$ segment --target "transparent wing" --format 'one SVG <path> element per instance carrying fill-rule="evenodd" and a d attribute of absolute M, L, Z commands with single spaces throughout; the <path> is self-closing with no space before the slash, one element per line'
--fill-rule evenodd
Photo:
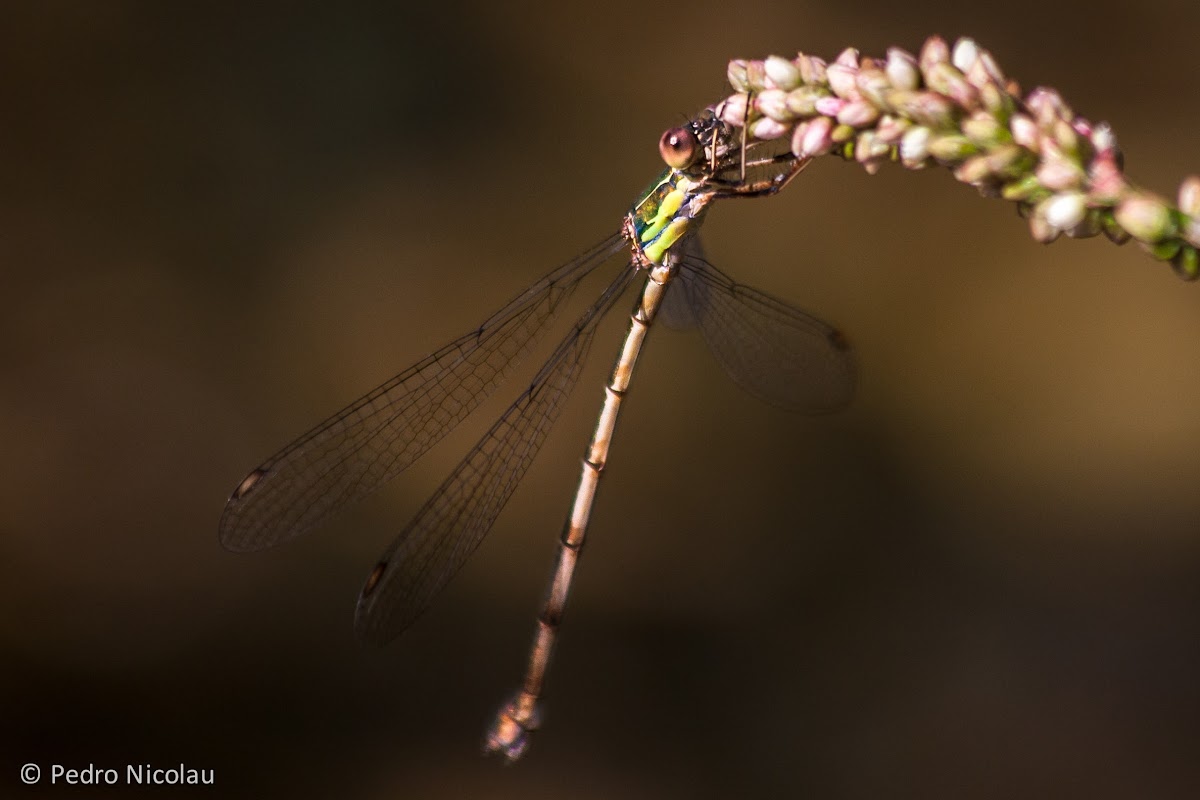
<path fill-rule="evenodd" d="M 362 640 L 381 645 L 398 635 L 413 622 L 480 544 L 530 465 L 577 380 L 599 322 L 637 273 L 631 265 L 613 282 L 599 299 L 585 312 L 529 386 L 462 461 L 394 541 L 372 571 L 360 595 L 356 612 L 356 631 Z"/>
<path fill-rule="evenodd" d="M 525 355 L 584 276 L 627 246 L 617 233 L 574 260 L 548 274 L 493 315 L 478 328 L 452 342 L 339 411 L 274 455 L 245 477 L 229 498 L 219 525 L 219 539 L 226 548 L 238 551 L 261 550 L 297 536 L 347 505 L 361 499 L 401 472 L 451 430 L 493 391 Z"/>
<path fill-rule="evenodd" d="M 663 305 L 668 324 L 678 328 L 698 327 L 717 361 L 736 383 L 758 398 L 778 407 L 812 413 L 833 411 L 848 405 L 855 387 L 855 366 L 850 346 L 840 330 L 765 293 L 735 282 L 705 259 L 697 237 L 693 237 L 684 244 L 677 284 L 667 295 Z"/>

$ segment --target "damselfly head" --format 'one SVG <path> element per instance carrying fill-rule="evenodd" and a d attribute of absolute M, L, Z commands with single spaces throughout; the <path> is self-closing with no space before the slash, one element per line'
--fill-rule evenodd
<path fill-rule="evenodd" d="M 736 152 L 737 144 L 733 140 L 732 129 L 710 111 L 706 110 L 683 125 L 672 128 L 663 133 L 659 143 L 660 154 L 664 162 L 673 169 L 686 172 L 704 169 L 709 172 L 726 160 L 731 152 Z"/>
<path fill-rule="evenodd" d="M 702 152 L 702 146 L 690 126 L 681 126 L 665 131 L 660 139 L 659 146 L 660 154 L 666 164 L 674 169 L 685 170 L 694 164 Z"/>

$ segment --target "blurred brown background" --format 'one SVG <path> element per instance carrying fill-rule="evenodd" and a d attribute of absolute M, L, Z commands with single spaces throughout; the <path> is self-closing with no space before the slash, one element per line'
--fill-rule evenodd
<path fill-rule="evenodd" d="M 919 45 L 927 33 L 975 36 L 1023 86 L 1055 85 L 1082 114 L 1114 124 L 1133 179 L 1171 197 L 1184 174 L 1200 170 L 1195 39 L 1200 13 L 1193 4 L 1019 2 L 998 6 L 928 3 L 913 11 L 887 2 L 500 4 L 248 9 L 144 2 L 11 4 L 0 17 L 0 266 L 5 304 L 0 341 L 0 642 L 1 795 L 122 797 L 131 789 L 22 787 L 19 765 L 185 765 L 216 770 L 219 797 L 1154 797 L 1195 797 L 1200 790 L 1200 414 L 1200 291 L 1135 249 L 1097 240 L 1036 245 L 1009 205 L 979 198 L 944 171 L 865 173 L 837 160 L 819 162 L 777 199 L 719 206 L 705 227 L 709 255 L 729 273 L 842 325 L 858 349 L 861 389 L 849 412 L 813 420 L 762 406 L 729 383 L 695 336 L 656 331 L 623 419 L 549 685 L 545 725 L 524 762 L 505 770 L 475 749 L 491 713 L 517 684 L 578 465 L 624 323 L 616 314 L 598 338 L 588 373 L 535 466 L 481 550 L 415 628 L 382 652 L 360 649 L 350 627 L 356 591 L 381 550 L 513 394 L 519 380 L 381 496 L 278 552 L 236 557 L 217 546 L 216 525 L 227 493 L 250 467 L 317 420 L 480 320 L 535 277 L 612 231 L 637 191 L 658 172 L 658 133 L 724 94 L 728 58 Z"/>

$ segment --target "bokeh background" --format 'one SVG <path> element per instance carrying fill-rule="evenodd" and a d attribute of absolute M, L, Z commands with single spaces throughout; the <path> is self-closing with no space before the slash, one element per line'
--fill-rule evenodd
<path fill-rule="evenodd" d="M 353 600 L 376 556 L 514 393 L 516 381 L 392 487 L 313 534 L 273 552 L 240 557 L 220 550 L 215 527 L 227 494 L 248 469 L 306 427 L 482 319 L 527 283 L 614 229 L 631 199 L 658 171 L 658 133 L 723 95 L 728 58 L 920 45 L 926 34 L 974 35 L 1023 86 L 1055 85 L 1082 114 L 1115 125 L 1132 178 L 1171 197 L 1183 175 L 1200 170 L 1195 47 L 1200 8 L 1192 4 L 1066 3 L 697 3 L 329 4 L 12 3 L 0 13 L 0 276 L 5 308 L 0 319 L 0 795 L 126 797 L 130 788 L 22 787 L 20 764 L 114 767 L 135 763 L 215 769 L 218 797 L 922 797 L 1195 797 L 1200 791 L 1200 359 L 1200 291 L 1136 250 L 1096 240 L 1036 245 L 1010 205 L 980 198 L 943 171 L 865 173 L 838 160 L 820 161 L 777 199 L 720 205 L 706 223 L 708 254 L 729 273 L 839 324 L 856 345 L 862 375 L 855 404 L 842 415 L 807 419 L 762 406 L 729 383 L 695 336 L 656 330 L 625 410 L 547 692 L 546 724 L 524 762 L 505 770 L 476 749 L 491 713 L 517 685 L 577 468 L 625 322 L 617 314 L 601 332 L 579 390 L 493 534 L 425 617 L 392 647 L 366 651 L 352 639 Z"/>

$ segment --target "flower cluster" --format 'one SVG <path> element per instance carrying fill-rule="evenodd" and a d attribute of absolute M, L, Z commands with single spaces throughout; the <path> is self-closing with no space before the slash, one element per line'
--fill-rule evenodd
<path fill-rule="evenodd" d="M 1078 117 L 1054 89 L 1038 87 L 1023 97 L 1017 83 L 1005 77 L 991 55 L 966 37 L 951 46 L 937 36 L 927 39 L 918 58 L 896 47 L 889 50 L 885 59 L 865 58 L 853 49 L 844 50 L 832 63 L 801 53 L 793 60 L 772 56 L 763 61 L 734 60 L 727 74 L 736 93 L 714 108 L 721 118 L 733 126 L 747 125 L 747 136 L 764 141 L 791 136 L 791 152 L 801 159 L 833 153 L 858 162 L 872 174 L 890 160 L 916 170 L 935 163 L 951 168 L 957 179 L 978 188 L 982 194 L 1016 201 L 1036 240 L 1049 243 L 1061 235 L 1088 237 L 1102 232 L 1118 244 L 1134 238 L 1155 258 L 1170 261 L 1178 274 L 1189 281 L 1200 277 L 1200 177 L 1188 177 L 1180 186 L 1177 205 L 1131 185 L 1123 175 L 1121 154 L 1110 126 Z"/>

